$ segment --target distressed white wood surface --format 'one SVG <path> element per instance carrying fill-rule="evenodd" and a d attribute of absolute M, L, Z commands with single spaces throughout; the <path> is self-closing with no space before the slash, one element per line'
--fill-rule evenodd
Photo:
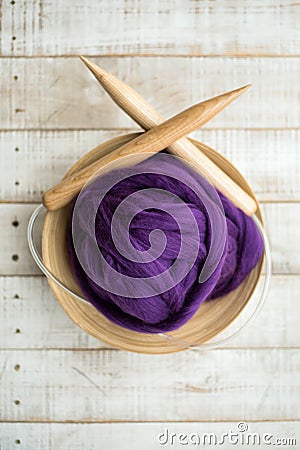
<path fill-rule="evenodd" d="M 100 57 L 91 59 L 133 87 L 167 118 L 192 104 L 248 83 L 252 83 L 252 88 L 237 101 L 207 124 L 205 128 L 297 128 L 300 124 L 299 82 L 300 64 L 300 57 L 260 58 L 240 58 L 150 57 L 146 58 L 136 57 L 108 58 Z M 6 114 L 1 117 L 2 128 L 11 129 L 76 129 L 132 127 L 133 123 L 111 100 L 79 59 L 75 58 L 0 58 L 1 83 L 0 90 L 2 107 Z"/>
<path fill-rule="evenodd" d="M 239 54 L 262 55 L 299 54 L 300 33 L 296 18 L 299 13 L 299 4 L 291 0 L 263 0 L 245 0 L 241 2 L 230 0 L 219 2 L 204 1 L 154 0 L 150 2 L 146 0 L 133 0 L 84 2 L 80 0 L 64 1 L 42 0 L 38 2 L 27 0 L 3 4 L 2 26 L 3 30 L 1 48 L 3 55 L 55 55 L 81 53 L 94 54 L 189 54 L 206 55 Z"/>
<path fill-rule="evenodd" d="M 119 351 L 101 349 L 96 351 L 86 350 L 4 350 L 0 351 L 1 368 L 0 421 L 82 421 L 87 422 L 100 421 L 213 421 L 221 420 L 230 421 L 249 420 L 284 420 L 299 417 L 300 371 L 300 354 L 298 349 L 225 349 L 212 350 L 204 352 L 195 350 L 166 355 L 162 358 Z"/>
<path fill-rule="evenodd" d="M 54 298 L 50 290 L 46 278 L 37 276 L 19 277 L 0 277 L 0 290 L 3 294 L 2 301 L 2 325 L 0 329 L 0 349 L 57 349 L 61 348 L 70 349 L 94 349 L 107 347 L 107 345 L 100 342 L 85 333 L 71 321 Z M 258 318 L 239 335 L 238 339 L 233 340 L 226 345 L 227 348 L 297 348 L 299 344 L 299 326 L 300 304 L 299 300 L 300 284 L 300 276 L 282 275 L 272 277 L 268 298 Z"/>
<path fill-rule="evenodd" d="M 11 202 L 39 202 L 41 198 L 41 193 L 57 183 L 72 164 L 83 155 L 86 151 L 107 140 L 122 134 L 127 134 L 129 130 L 121 129 L 119 130 L 101 130 L 21 131 L 0 131 L 0 165 L 5 172 L 6 176 L 0 178 L 0 197 Z M 300 178 L 295 168 L 300 167 L 300 154 L 299 150 L 300 130 L 229 130 L 199 130 L 192 136 L 219 150 L 226 157 L 231 160 L 244 175 L 261 201 L 300 200 Z"/>
<path fill-rule="evenodd" d="M 272 251 L 273 273 L 280 274 L 300 274 L 300 262 L 299 253 L 300 231 L 299 223 L 300 219 L 300 203 L 263 203 L 262 207 Z M 0 275 L 27 275 L 40 274 L 40 270 L 37 268 L 28 248 L 26 231 L 29 218 L 31 214 L 37 205 L 31 204 L 0 203 L 0 227 L 1 231 L 0 238 L 1 251 L 0 256 Z M 17 221 L 19 226 L 15 226 Z"/>
<path fill-rule="evenodd" d="M 0 89 L 1 105 L 0 132 L 0 276 L 0 449 L 5 450 L 16 448 L 31 450 L 77 449 L 157 449 L 157 434 L 165 429 L 166 421 L 184 421 L 170 424 L 170 430 L 177 432 L 227 432 L 242 420 L 249 420 L 249 431 L 268 432 L 279 437 L 299 437 L 299 318 L 300 261 L 299 257 L 300 227 L 299 142 L 300 4 L 291 0 L 199 1 L 144 0 L 96 1 L 10 0 L 0 3 Z M 77 58 L 81 52 L 134 87 L 165 116 L 169 117 L 192 103 L 248 82 L 253 84 L 252 89 L 195 135 L 230 158 L 245 175 L 261 200 L 271 243 L 274 272 L 266 304 L 256 321 L 224 349 L 205 352 L 189 352 L 157 358 L 112 350 L 85 334 L 68 319 L 52 296 L 46 281 L 35 266 L 27 248 L 26 233 L 28 218 L 44 190 L 56 182 L 76 159 L 98 143 L 136 127 L 112 102 Z M 151 420 L 158 423 L 130 423 Z"/>
<path fill-rule="evenodd" d="M 0 445 L 5 449 L 18 448 L 15 441 L 20 441 L 19 446 L 23 450 L 40 450 L 50 448 L 68 450 L 97 449 L 114 450 L 120 448 L 124 450 L 160 450 L 164 448 L 178 450 L 184 448 L 198 448 L 194 445 L 187 446 L 180 443 L 178 435 L 182 433 L 188 436 L 183 441 L 195 442 L 192 434 L 200 435 L 203 443 L 205 433 L 214 433 L 220 443 L 223 433 L 238 433 L 241 442 L 242 435 L 248 436 L 252 433 L 260 434 L 260 445 L 256 444 L 249 446 L 253 450 L 267 449 L 279 439 L 297 439 L 300 427 L 300 422 L 247 422 L 248 429 L 247 433 L 239 433 L 236 422 L 212 422 L 175 423 L 116 423 L 88 424 L 28 423 L 24 424 L 12 423 L 6 423 L 0 424 Z M 206 444 L 201 445 L 201 448 L 208 449 L 214 448 L 210 445 L 207 437 Z M 266 436 L 266 444 L 262 444 L 265 434 L 273 435 L 270 439 Z M 291 449 L 297 447 L 292 445 L 283 447 Z M 168 441 L 165 446 L 160 443 L 166 441 L 168 435 Z M 176 434 L 172 439 L 170 434 Z M 234 446 L 227 441 L 228 446 Z M 160 441 L 158 439 L 163 432 Z"/>

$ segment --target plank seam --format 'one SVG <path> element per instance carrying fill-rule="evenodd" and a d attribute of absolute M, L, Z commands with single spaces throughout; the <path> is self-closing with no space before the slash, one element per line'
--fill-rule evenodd
<path fill-rule="evenodd" d="M 116 128 L 111 127 L 107 128 L 104 127 L 100 128 L 93 127 L 91 128 L 0 128 L 0 133 L 13 133 L 17 132 L 21 133 L 26 132 L 38 132 L 42 133 L 61 132 L 91 132 L 95 131 L 102 132 L 131 132 L 144 131 L 138 126 L 135 128 L 118 127 Z M 300 127 L 295 127 L 269 128 L 245 127 L 237 128 L 239 127 L 213 128 L 202 127 L 195 131 L 200 133 L 202 129 L 207 132 L 230 131 L 254 131 L 263 132 L 274 131 L 272 132 L 281 131 L 293 131 L 297 132 L 300 131 Z M 193 135 L 188 135 L 191 137 Z"/>
<path fill-rule="evenodd" d="M 293 54 L 249 53 L 217 54 L 205 54 L 194 52 L 196 53 L 178 53 L 174 54 L 170 53 L 121 53 L 99 54 L 87 54 L 83 53 L 73 54 L 44 54 L 34 55 L 24 54 L 20 55 L 6 54 L 1 54 L 0 59 L 33 59 L 62 58 L 67 59 L 78 58 L 81 54 L 88 58 L 152 58 L 154 57 L 169 58 L 222 58 L 226 59 L 243 58 L 251 59 L 252 58 L 299 58 L 300 54 Z"/>
<path fill-rule="evenodd" d="M 104 421 L 98 420 L 84 421 L 68 420 L 62 421 L 50 420 L 39 420 L 35 421 L 29 420 L 0 420 L 1 425 L 7 423 L 12 424 L 24 424 L 28 423 L 37 424 L 152 424 L 150 423 L 157 424 L 173 424 L 200 423 L 231 423 L 229 422 L 237 423 L 240 421 L 235 419 L 213 420 L 187 420 L 183 421 L 169 420 L 164 421 L 160 420 L 154 421 L 156 420 L 131 420 L 133 421 L 115 419 L 117 420 L 110 420 Z M 250 420 L 246 420 L 247 423 L 285 423 L 283 422 L 292 423 L 296 423 L 300 422 L 300 418 L 292 419 L 286 418 L 288 419 L 274 419 L 256 420 L 254 419 Z"/>

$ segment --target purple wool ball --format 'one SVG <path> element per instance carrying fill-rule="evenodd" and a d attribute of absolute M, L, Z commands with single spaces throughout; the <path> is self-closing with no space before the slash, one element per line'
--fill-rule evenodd
<path fill-rule="evenodd" d="M 217 201 L 210 196 L 211 188 L 202 177 L 179 159 L 160 155 L 149 158 L 136 166 L 138 170 L 130 168 L 119 169 L 95 179 L 83 189 L 73 208 L 68 233 L 68 246 L 72 268 L 78 283 L 87 299 L 108 319 L 121 326 L 138 332 L 151 333 L 167 332 L 179 328 L 193 316 L 204 301 L 213 300 L 234 290 L 245 278 L 262 258 L 263 250 L 263 241 L 252 219 L 237 208 L 222 194 L 214 190 Z M 199 279 L 208 256 L 212 262 L 208 276 L 199 283 Z M 222 217 L 218 214 L 222 208 Z M 97 254 L 99 249 L 102 259 Z M 123 202 L 124 207 L 118 211 Z M 111 236 L 114 229 L 115 237 Z"/>

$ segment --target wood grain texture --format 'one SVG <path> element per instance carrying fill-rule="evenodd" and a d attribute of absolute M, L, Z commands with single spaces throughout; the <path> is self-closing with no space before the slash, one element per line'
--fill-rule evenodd
<path fill-rule="evenodd" d="M 300 274 L 299 250 L 298 245 L 300 241 L 300 228 L 298 225 L 300 218 L 300 203 L 264 203 L 262 207 L 271 246 L 273 266 L 273 273 L 278 274 Z M 0 275 L 31 275 L 40 273 L 31 256 L 28 247 L 26 233 L 28 221 L 31 214 L 37 205 L 35 204 L 0 204 L 0 228 L 2 232 L 0 236 L 1 251 L 0 256 Z M 18 228 L 11 224 L 16 220 L 20 222 Z M 20 257 L 16 260 L 11 258 L 15 253 Z"/>
<path fill-rule="evenodd" d="M 299 256 L 300 232 L 298 213 L 300 207 L 300 203 L 290 204 L 285 204 L 273 203 L 268 205 L 264 205 L 263 210 L 267 227 L 272 255 L 272 259 L 274 263 L 273 269 L 273 273 L 300 273 L 300 260 Z"/>
<path fill-rule="evenodd" d="M 69 450 L 98 450 L 103 448 L 107 450 L 115 450 L 121 448 L 125 450 L 160 450 L 164 448 L 171 448 L 175 450 L 197 447 L 191 444 L 185 445 L 180 443 L 177 436 L 181 433 L 188 435 L 188 441 L 193 442 L 192 434 L 202 435 L 206 433 L 214 433 L 221 442 L 223 433 L 238 432 L 237 422 L 208 422 L 176 423 L 124 423 L 90 424 L 42 423 L 0 423 L 0 446 L 2 442 L 3 450 L 14 448 L 16 439 L 20 440 L 22 450 L 54 450 L 58 449 Z M 300 422 L 249 422 L 247 434 L 256 433 L 262 435 L 260 444 L 251 445 L 251 450 L 269 449 L 271 444 L 275 445 L 276 439 L 286 438 L 296 439 L 300 429 Z M 175 432 L 176 436 L 172 442 L 169 436 L 168 446 L 159 443 L 158 438 L 161 433 L 165 433 L 168 428 L 169 435 Z M 263 444 L 263 436 L 267 433 L 273 436 L 269 444 Z M 208 443 L 200 446 L 205 449 L 211 449 L 212 445 Z M 290 440 L 290 449 L 295 448 Z M 162 436 L 160 442 L 164 442 Z"/>
<path fill-rule="evenodd" d="M 86 422 L 99 421 L 212 421 L 223 420 L 227 421 L 244 420 L 274 420 L 299 419 L 299 402 L 300 352 L 296 349 L 254 349 L 231 350 L 221 349 L 204 352 L 198 351 L 188 351 L 162 357 L 136 354 L 121 351 L 101 350 L 90 351 L 40 350 L 30 351 L 4 350 L 0 352 L 1 368 L 0 421 L 82 421 Z M 15 370 L 16 364 L 20 366 L 19 370 Z"/>
<path fill-rule="evenodd" d="M 41 200 L 41 194 L 59 181 L 70 167 L 88 150 L 105 141 L 116 136 L 126 134 L 128 129 L 113 130 L 51 131 L 47 130 L 29 131 L 0 131 L 0 165 L 3 169 L 4 176 L 0 177 L 0 198 L 5 201 L 14 202 L 37 202 Z M 216 149 L 232 162 L 244 175 L 260 201 L 300 200 L 300 179 L 295 168 L 300 167 L 300 154 L 299 150 L 300 130 L 207 130 L 202 129 L 191 135 L 195 138 L 201 140 Z M 16 180 L 19 184 L 15 185 Z"/>
<path fill-rule="evenodd" d="M 2 18 L 2 31 L 1 53 L 5 55 L 30 55 L 99 54 L 155 54 L 240 55 L 266 55 L 299 54 L 300 35 L 296 20 L 299 15 L 299 4 L 291 0 L 277 1 L 246 0 L 238 3 L 234 0 L 228 0 L 218 3 L 207 0 L 200 2 L 190 0 L 186 2 L 167 0 L 148 2 L 144 0 L 120 0 L 112 7 L 110 3 L 104 0 L 96 2 L 42 0 L 38 4 L 32 0 L 27 0 L 10 5 L 10 1 L 3 5 Z"/>
<path fill-rule="evenodd" d="M 36 265 L 30 253 L 27 241 L 27 227 L 29 219 L 36 205 L 28 204 L 0 204 L 0 223 L 1 235 L 3 240 L 3 244 L 0 255 L 1 260 L 0 267 L 0 275 L 8 274 L 8 273 L 16 275 L 27 274 L 40 274 L 40 271 Z M 13 223 L 18 223 L 18 225 L 14 227 Z"/>
<path fill-rule="evenodd" d="M 0 307 L 1 311 L 0 344 L 0 349 L 57 349 L 61 348 L 70 349 L 100 349 L 108 346 L 85 333 L 71 321 L 54 298 L 44 277 L 0 277 L 0 288 L 1 296 Z M 300 276 L 275 275 L 272 279 L 266 302 L 258 318 L 240 334 L 238 338 L 228 343 L 226 347 L 231 348 L 257 348 L 261 347 L 268 348 L 278 347 L 283 348 L 299 347 L 298 319 L 300 312 L 299 294 L 300 288 Z M 15 333 L 18 328 L 21 333 Z"/>
<path fill-rule="evenodd" d="M 167 118 L 195 103 L 249 83 L 253 84 L 251 90 L 223 113 L 207 124 L 206 128 L 264 128 L 296 128 L 300 126 L 299 80 L 300 58 L 192 58 L 169 57 L 145 58 L 137 57 L 107 58 L 103 57 L 90 59 L 130 85 L 138 92 L 159 112 Z M 132 121 L 115 105 L 78 58 L 0 58 L 0 92 L 3 110 L 7 113 L 1 117 L 1 127 L 5 129 L 55 129 L 126 128 L 134 126 Z"/>

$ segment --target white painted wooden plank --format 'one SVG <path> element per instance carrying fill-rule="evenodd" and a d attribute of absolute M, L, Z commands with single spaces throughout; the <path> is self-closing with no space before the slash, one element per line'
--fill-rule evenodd
<path fill-rule="evenodd" d="M 0 204 L 0 225 L 1 233 L 0 238 L 1 242 L 0 265 L 0 275 L 7 274 L 12 274 L 16 275 L 25 274 L 40 274 L 41 272 L 37 267 L 30 253 L 27 241 L 27 227 L 30 216 L 37 205 L 29 204 Z"/>
<path fill-rule="evenodd" d="M 223 349 L 207 351 L 189 351 L 160 357 L 108 350 L 82 351 L 48 350 L 0 351 L 1 368 L 0 417 L 1 421 L 117 421 L 200 421 L 223 420 L 227 421 L 250 420 L 276 420 L 299 419 L 300 371 L 300 353 L 298 349 L 236 350 Z"/>
<path fill-rule="evenodd" d="M 107 347 L 108 346 L 86 334 L 71 321 L 54 298 L 44 277 L 0 277 L 0 290 L 1 294 L 0 309 L 1 324 L 0 331 L 0 349 L 47 349 L 54 348 L 86 349 Z M 270 348 L 277 347 L 285 348 L 290 347 L 300 347 L 298 318 L 300 314 L 299 294 L 300 290 L 300 276 L 278 276 L 272 278 L 267 300 L 258 318 L 237 337 L 228 343 L 227 347 L 233 348 L 258 347 Z"/>
<path fill-rule="evenodd" d="M 0 423 L 0 446 L 2 441 L 3 450 L 17 448 L 16 443 L 23 450 L 55 450 L 59 449 L 68 450 L 97 450 L 101 449 L 110 450 L 120 449 L 125 450 L 159 450 L 166 448 L 177 450 L 184 448 L 196 448 L 195 443 L 200 442 L 203 449 L 217 448 L 210 443 L 209 436 L 205 437 L 205 434 L 212 433 L 212 443 L 217 442 L 221 449 L 223 440 L 222 434 L 232 432 L 232 442 L 237 444 L 232 444 L 226 436 L 224 444 L 229 448 L 243 448 L 242 442 L 248 442 L 252 449 L 268 449 L 272 445 L 276 445 L 276 440 L 280 439 L 281 444 L 289 442 L 289 449 L 295 448 L 299 440 L 300 422 L 247 422 L 248 430 L 244 432 L 239 431 L 237 422 L 208 422 L 178 423 L 123 423 L 81 424 L 35 423 Z M 182 432 L 186 437 L 178 437 Z M 284 439 L 292 439 L 285 442 Z M 258 436 L 254 437 L 255 432 Z"/>
<path fill-rule="evenodd" d="M 253 87 L 237 101 L 207 124 L 205 128 L 297 128 L 300 124 L 299 84 L 300 58 L 228 58 L 138 57 L 106 58 L 93 58 L 91 59 L 132 86 L 167 118 L 194 103 L 251 82 Z M 1 77 L 0 82 L 0 92 L 3 111 L 8 111 L 1 119 L 1 129 L 75 129 L 132 127 L 133 123 L 112 101 L 78 58 L 0 58 Z"/>
<path fill-rule="evenodd" d="M 264 203 L 262 207 L 265 217 L 266 226 L 271 244 L 273 267 L 273 273 L 282 274 L 300 274 L 299 244 L 300 240 L 300 228 L 298 225 L 300 218 L 300 203 Z M 0 227 L 1 231 L 0 240 L 1 251 L 0 256 L 0 275 L 30 275 L 40 273 L 35 264 L 31 256 L 28 248 L 26 231 L 29 218 L 37 204 L 2 204 L 0 206 Z M 18 222 L 18 226 L 13 225 Z"/>
<path fill-rule="evenodd" d="M 114 4 L 103 0 L 96 2 L 85 2 L 74 0 L 70 3 L 62 0 L 43 0 L 39 2 L 31 0 L 4 3 L 2 13 L 2 27 L 3 33 L 1 47 L 3 55 L 55 55 L 80 53 L 95 54 L 195 54 L 205 55 L 236 54 L 264 55 L 299 54 L 300 33 L 297 24 L 299 17 L 299 4 L 290 0 L 281 1 L 277 0 L 245 0 L 241 2 L 230 0 L 219 2 L 204 1 L 156 0 L 149 2 L 145 0 L 121 0 Z"/>
<path fill-rule="evenodd" d="M 107 131 L 44 131 L 24 131 L 0 132 L 0 165 L 3 169 L 5 176 L 0 178 L 0 193 L 2 200 L 15 201 L 41 201 L 41 194 L 60 180 L 71 165 L 88 151 L 100 143 L 122 134 L 129 133 L 125 130 L 116 131 L 110 130 Z"/>
<path fill-rule="evenodd" d="M 35 276 L 37 277 L 0 277 L 0 290 L 1 294 L 0 311 L 1 322 L 0 333 L 0 348 L 4 349 L 11 348 L 79 348 L 83 349 L 88 348 L 95 348 L 108 347 L 106 345 L 86 334 L 69 319 L 52 294 L 47 281 L 45 277 Z"/>
<path fill-rule="evenodd" d="M 89 150 L 97 145 L 118 135 L 126 134 L 129 130 L 121 130 L 43 131 L 0 131 L 0 165 L 3 169 L 5 176 L 0 178 L 0 196 L 2 200 L 11 201 L 40 201 L 41 193 L 56 183 L 76 160 Z M 235 164 L 239 168 L 251 185 L 260 200 L 300 200 L 300 178 L 296 170 L 300 165 L 300 154 L 299 150 L 300 130 L 231 130 L 200 130 L 193 134 L 194 137 L 217 149 Z"/>
<path fill-rule="evenodd" d="M 272 204 L 263 204 L 263 212 L 265 216 L 265 221 L 267 230 L 269 237 L 272 255 L 273 265 L 273 273 L 300 273 L 300 230 L 299 223 L 300 205 L 299 203 L 289 204 L 272 203 Z"/>
<path fill-rule="evenodd" d="M 300 154 L 299 150 L 300 134 L 299 130 L 201 130 L 195 133 L 195 137 L 218 150 L 232 162 L 244 175 L 260 201 L 298 200 L 300 192 L 300 179 L 299 175 L 300 161 Z"/>

